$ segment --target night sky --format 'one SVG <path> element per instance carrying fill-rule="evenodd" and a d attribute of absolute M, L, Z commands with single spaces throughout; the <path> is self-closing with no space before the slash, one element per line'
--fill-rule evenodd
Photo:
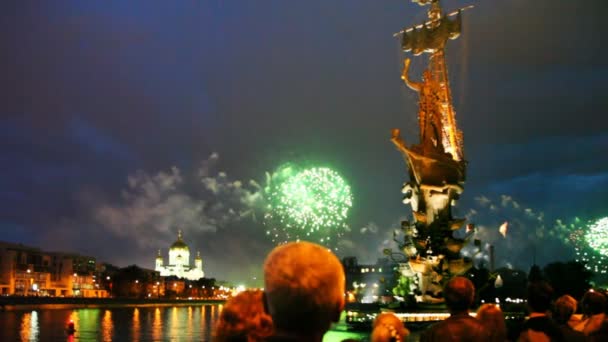
<path fill-rule="evenodd" d="M 135 264 L 152 269 L 157 249 L 167 250 L 181 228 L 193 254 L 200 249 L 208 277 L 259 285 L 262 259 L 272 247 L 262 224 L 264 199 L 260 192 L 267 176 L 284 162 L 333 167 L 352 187 L 354 202 L 349 221 L 351 230 L 341 242 L 341 255 L 356 255 L 363 262 L 374 262 L 389 243 L 394 230 L 411 209 L 401 203 L 401 184 L 408 179 L 404 161 L 389 140 L 391 128 L 401 128 L 407 142 L 417 141 L 417 95 L 400 81 L 403 54 L 393 33 L 425 19 L 427 9 L 405 0 L 223 1 L 60 1 L 44 2 L 4 1 L 0 6 L 0 240 L 89 255 L 120 266 Z M 582 221 L 608 216 L 608 56 L 605 0 L 467 1 L 443 0 L 445 10 L 473 4 L 475 8 L 463 14 L 463 35 L 448 45 L 448 64 L 458 123 L 464 134 L 465 156 L 469 162 L 465 190 L 454 214 L 477 223 L 479 239 L 496 245 L 498 266 L 528 267 L 535 257 L 539 264 L 572 258 L 572 248 L 564 241 L 576 217 Z M 427 54 L 411 63 L 416 78 L 426 62 Z M 510 224 L 506 238 L 497 229 L 506 220 Z"/>

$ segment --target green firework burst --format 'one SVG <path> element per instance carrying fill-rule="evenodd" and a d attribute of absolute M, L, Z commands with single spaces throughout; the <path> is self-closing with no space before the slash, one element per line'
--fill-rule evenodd
<path fill-rule="evenodd" d="M 569 226 L 574 229 L 570 234 L 568 239 L 574 248 L 576 261 L 584 263 L 586 268 L 594 273 L 596 280 L 606 281 L 608 276 L 608 253 L 605 252 L 608 247 L 608 218 L 604 218 L 596 221 L 582 221 L 576 218 L 574 223 Z"/>
<path fill-rule="evenodd" d="M 304 240 L 317 242 L 329 247 L 335 247 L 337 240 L 348 228 L 347 223 L 348 213 L 353 201 L 350 187 L 342 177 L 334 170 L 324 167 L 315 167 L 302 170 L 298 170 L 292 165 L 282 166 L 269 180 L 265 190 L 268 203 L 265 221 L 268 236 L 277 244 L 289 241 Z"/>
<path fill-rule="evenodd" d="M 585 235 L 585 239 L 591 248 L 603 256 L 608 257 L 608 217 L 604 217 L 596 221 L 589 226 L 587 231 Z"/>

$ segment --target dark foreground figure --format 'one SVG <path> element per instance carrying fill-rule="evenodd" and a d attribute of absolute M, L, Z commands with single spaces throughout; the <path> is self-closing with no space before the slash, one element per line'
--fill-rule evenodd
<path fill-rule="evenodd" d="M 264 279 L 267 308 L 274 324 L 274 334 L 266 341 L 293 341 L 320 342 L 333 322 L 337 322 L 344 307 L 345 277 L 342 265 L 337 257 L 326 248 L 309 242 L 295 242 L 276 247 L 267 257 L 264 266 Z"/>
<path fill-rule="evenodd" d="M 263 292 L 258 290 L 248 290 L 240 293 L 228 301 L 223 309 L 214 329 L 213 337 L 213 341 L 218 342 L 255 342 L 262 341 L 267 337 L 272 335 L 273 329 L 272 318 L 264 311 Z"/>
<path fill-rule="evenodd" d="M 565 340 L 559 327 L 547 314 L 551 306 L 551 300 L 553 292 L 552 288 L 546 282 L 533 282 L 528 287 L 528 305 L 530 312 L 529 319 L 522 325 L 522 331 L 519 336 L 518 341 L 545 341 L 560 342 Z"/>
<path fill-rule="evenodd" d="M 469 315 L 470 308 L 473 303 L 475 295 L 475 287 L 469 279 L 462 277 L 455 277 L 449 281 L 444 289 L 444 296 L 446 305 L 450 313 L 450 317 L 440 322 L 433 325 L 421 335 L 421 341 L 445 342 L 458 341 L 490 341 L 490 334 L 479 321 Z"/>

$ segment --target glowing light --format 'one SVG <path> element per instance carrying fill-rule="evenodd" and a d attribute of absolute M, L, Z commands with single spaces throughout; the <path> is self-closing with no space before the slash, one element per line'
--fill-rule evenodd
<path fill-rule="evenodd" d="M 507 234 L 508 228 L 508 222 L 506 221 L 500 226 L 499 231 L 500 233 L 505 239 Z"/>
<path fill-rule="evenodd" d="M 585 239 L 591 248 L 592 248 L 599 253 L 604 256 L 608 256 L 608 217 L 605 217 L 596 221 L 588 227 L 588 230 L 585 235 Z"/>
<path fill-rule="evenodd" d="M 246 290 L 246 287 L 243 285 L 238 285 L 232 292 L 233 295 L 235 295 Z"/>
<path fill-rule="evenodd" d="M 349 185 L 337 172 L 329 168 L 321 167 L 315 167 L 302 170 L 297 170 L 293 165 L 287 165 L 280 168 L 273 177 L 269 177 L 265 192 L 268 203 L 267 212 L 264 218 L 268 229 L 266 233 L 274 243 L 280 244 L 289 241 L 307 240 L 316 242 L 329 247 L 335 247 L 337 240 L 348 228 L 346 222 L 353 199 Z"/>
<path fill-rule="evenodd" d="M 494 284 L 495 288 L 499 288 L 503 286 L 503 281 L 500 275 L 499 274 L 496 278 L 496 279 Z"/>
<path fill-rule="evenodd" d="M 571 228 L 576 228 L 569 234 L 568 239 L 574 248 L 576 261 L 583 262 L 587 270 L 594 272 L 596 276 L 605 279 L 608 274 L 608 253 L 604 254 L 608 245 L 608 218 L 603 218 L 599 220 L 590 222 L 584 222 L 576 217 L 575 224 L 571 224 Z"/>

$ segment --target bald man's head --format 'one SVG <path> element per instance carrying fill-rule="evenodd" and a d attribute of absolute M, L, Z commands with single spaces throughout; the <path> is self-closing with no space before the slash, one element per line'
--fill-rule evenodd
<path fill-rule="evenodd" d="M 460 312 L 468 310 L 471 306 L 474 300 L 475 294 L 475 289 L 473 283 L 467 278 L 458 276 L 451 279 L 446 285 L 444 289 L 444 296 L 447 307 L 452 312 Z"/>
<path fill-rule="evenodd" d="M 264 274 L 265 290 L 269 313 L 272 317 L 276 329 L 302 334 L 325 333 L 333 321 L 337 321 L 344 306 L 345 277 L 342 265 L 336 256 L 324 247 L 308 242 L 295 242 L 276 247 L 267 257 L 264 266 Z"/>
<path fill-rule="evenodd" d="M 410 331 L 406 329 L 403 323 L 397 316 L 392 313 L 381 313 L 375 319 L 371 336 L 371 342 L 396 341 L 406 341 Z"/>

